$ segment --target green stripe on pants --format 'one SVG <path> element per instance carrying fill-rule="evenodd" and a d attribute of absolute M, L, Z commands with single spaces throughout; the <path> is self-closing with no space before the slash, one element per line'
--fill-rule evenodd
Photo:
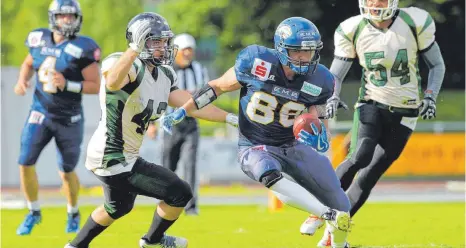
<path fill-rule="evenodd" d="M 358 139 L 358 135 L 360 116 L 360 112 L 359 107 L 355 109 L 354 114 L 353 121 L 353 125 L 351 131 L 351 137 L 350 146 L 346 159 L 349 159 L 354 151 L 356 147 Z"/>

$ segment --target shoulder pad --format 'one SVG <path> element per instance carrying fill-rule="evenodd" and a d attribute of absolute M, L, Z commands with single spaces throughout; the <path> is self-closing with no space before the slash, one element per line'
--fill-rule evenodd
<path fill-rule="evenodd" d="M 342 22 L 340 24 L 337 28 L 336 32 L 338 32 L 343 36 L 353 42 L 354 34 L 355 36 L 356 31 L 361 23 L 367 22 L 362 15 L 358 15 L 349 18 Z"/>
<path fill-rule="evenodd" d="M 97 62 L 99 62 L 101 58 L 101 51 L 98 45 L 92 38 L 85 36 L 78 36 L 76 39 L 75 45 L 76 45 L 83 50 L 82 55 L 81 57 L 87 59 Z"/>
<path fill-rule="evenodd" d="M 39 28 L 34 30 L 29 33 L 27 39 L 26 37 L 25 45 L 30 48 L 39 47 L 41 44 L 44 36 L 50 34 L 50 30 L 45 28 Z"/>
<path fill-rule="evenodd" d="M 237 78 L 240 83 L 245 83 L 248 79 L 252 79 L 256 78 L 262 81 L 266 81 L 272 69 L 272 65 L 278 62 L 278 59 L 275 53 L 273 52 L 274 50 L 264 47 L 256 45 L 252 45 L 247 47 L 240 52 L 237 57 L 236 62 L 234 67 Z"/>
<path fill-rule="evenodd" d="M 173 87 L 177 85 L 177 75 L 174 70 L 172 66 L 165 65 L 161 65 L 160 67 L 159 65 L 160 70 L 169 78 L 171 82 L 171 86 Z"/>

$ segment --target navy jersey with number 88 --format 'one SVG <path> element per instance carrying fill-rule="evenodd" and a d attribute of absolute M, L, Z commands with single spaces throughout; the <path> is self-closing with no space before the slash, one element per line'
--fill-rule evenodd
<path fill-rule="evenodd" d="M 334 86 L 334 77 L 325 66 L 319 64 L 314 73 L 308 73 L 307 75 L 297 76 L 292 80 L 287 79 L 275 50 L 256 45 L 252 45 L 240 51 L 234 67 L 237 79 L 242 86 L 240 94 L 239 119 L 239 125 L 240 133 L 244 136 L 239 143 L 256 145 L 261 144 L 275 146 L 279 146 L 294 141 L 294 137 L 292 129 L 295 118 L 311 106 L 325 104 L 327 100 L 333 94 Z"/>

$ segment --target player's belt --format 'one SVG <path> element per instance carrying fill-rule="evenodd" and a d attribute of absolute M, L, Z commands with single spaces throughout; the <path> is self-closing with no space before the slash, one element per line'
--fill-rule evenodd
<path fill-rule="evenodd" d="M 395 107 L 391 106 L 372 100 L 360 100 L 360 104 L 361 103 L 371 104 L 379 108 L 387 110 L 393 113 L 397 113 L 407 117 L 417 117 L 419 114 L 419 109 L 403 108 Z"/>

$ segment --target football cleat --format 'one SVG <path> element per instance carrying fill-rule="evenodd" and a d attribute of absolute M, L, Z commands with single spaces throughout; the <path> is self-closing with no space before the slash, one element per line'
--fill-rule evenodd
<path fill-rule="evenodd" d="M 188 241 L 184 238 L 165 235 L 164 235 L 160 241 L 159 243 L 151 244 L 144 237 L 140 239 L 139 244 L 140 248 L 186 248 L 188 245 Z"/>
<path fill-rule="evenodd" d="M 76 233 L 79 231 L 80 223 L 80 214 L 79 212 L 75 214 L 70 214 L 69 212 L 68 217 L 65 232 L 68 233 Z"/>
<path fill-rule="evenodd" d="M 318 241 L 317 247 L 331 247 L 331 235 L 330 231 L 326 229 L 322 238 L 319 242 Z"/>
<path fill-rule="evenodd" d="M 318 242 L 317 247 L 319 248 L 330 247 L 335 248 L 339 248 L 341 247 L 333 246 L 332 243 L 332 236 L 329 230 L 326 229 L 324 233 L 324 235 L 320 241 Z M 350 248 L 349 242 L 348 244 L 347 241 L 343 247 L 340 248 Z"/>
<path fill-rule="evenodd" d="M 323 214 L 322 218 L 326 220 L 334 227 L 340 230 L 345 231 L 350 231 L 351 225 L 351 220 L 350 215 L 348 212 L 344 212 L 332 209 L 330 209 L 324 214 Z"/>
<path fill-rule="evenodd" d="M 19 235 L 29 235 L 32 231 L 33 227 L 41 222 L 41 216 L 40 211 L 35 211 L 27 214 L 24 220 L 18 228 L 16 232 L 18 236 Z"/>
<path fill-rule="evenodd" d="M 314 235 L 315 232 L 324 225 L 325 220 L 324 219 L 314 215 L 310 215 L 301 226 L 300 229 L 301 234 L 306 235 Z"/>

